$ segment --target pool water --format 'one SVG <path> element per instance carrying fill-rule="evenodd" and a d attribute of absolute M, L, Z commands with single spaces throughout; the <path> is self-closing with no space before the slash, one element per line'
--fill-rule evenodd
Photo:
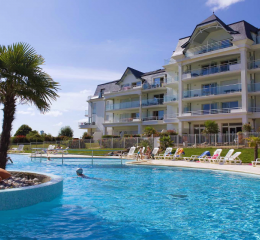
<path fill-rule="evenodd" d="M 64 195 L 48 203 L 43 203 L 30 207 L 17 210 L 0 212 L 0 239 L 114 239 L 232 239 L 260 239 L 260 178 L 250 175 L 206 170 L 162 167 L 121 166 L 120 162 L 109 160 L 95 160 L 93 165 L 83 160 L 67 160 L 63 166 L 60 161 L 53 161 L 49 162 L 36 160 L 32 161 L 26 156 L 12 155 L 15 165 L 8 165 L 8 170 L 16 169 L 32 171 L 39 171 L 64 176 Z M 76 167 L 82 167 L 89 179 L 83 179 L 75 176 Z"/>

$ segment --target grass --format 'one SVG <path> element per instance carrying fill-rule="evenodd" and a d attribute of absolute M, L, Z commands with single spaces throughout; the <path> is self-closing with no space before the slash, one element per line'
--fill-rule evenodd
<path fill-rule="evenodd" d="M 69 154 L 73 154 L 78 155 L 76 154 L 83 155 L 92 155 L 92 150 L 94 150 L 93 153 L 94 156 L 103 156 L 110 152 L 124 150 L 123 148 L 111 149 L 113 148 L 98 148 L 98 143 L 96 147 L 96 145 L 92 144 L 92 148 L 90 150 L 89 148 L 85 149 L 81 149 L 69 150 Z M 250 162 L 254 160 L 254 149 L 252 148 L 244 148 L 240 149 L 235 149 L 235 152 L 239 151 L 240 153 L 241 151 L 240 159 L 241 159 L 243 163 L 252 163 Z M 192 155 L 199 155 L 203 153 L 205 151 L 210 151 L 211 156 L 213 154 L 216 149 L 217 148 L 212 148 L 208 147 L 210 148 L 184 148 L 185 155 L 183 156 L 188 157 Z M 24 149 L 26 154 L 27 153 L 31 153 L 30 146 L 31 145 L 25 145 Z M 48 144 L 40 144 L 36 146 L 42 148 L 46 148 L 50 145 Z M 225 156 L 229 149 L 225 148 L 222 152 L 221 156 Z M 260 158 L 260 147 L 258 152 Z M 17 145 L 14 145 L 10 147 L 17 147 Z"/>

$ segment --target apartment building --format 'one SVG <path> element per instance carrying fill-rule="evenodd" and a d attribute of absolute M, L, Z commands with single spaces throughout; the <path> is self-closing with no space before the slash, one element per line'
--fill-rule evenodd
<path fill-rule="evenodd" d="M 217 121 L 221 133 L 235 133 L 241 131 L 243 124 L 250 123 L 255 130 L 260 126 L 260 29 L 244 21 L 237 22 L 227 25 L 214 14 L 196 26 L 194 30 L 189 37 L 179 39 L 177 46 L 170 59 L 166 59 L 162 69 L 144 73 L 128 67 L 119 80 L 98 85 L 95 94 L 88 99 L 89 107 L 88 115 L 89 122 L 79 124 L 79 128 L 86 129 L 92 134 L 98 135 L 109 134 L 142 133 L 144 126 L 152 126 L 159 131 L 165 129 L 174 130 L 180 134 L 200 134 L 204 128 L 204 121 L 209 120 Z"/>

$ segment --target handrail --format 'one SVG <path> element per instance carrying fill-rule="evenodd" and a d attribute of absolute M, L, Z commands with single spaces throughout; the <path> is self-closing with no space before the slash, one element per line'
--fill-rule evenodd
<path fill-rule="evenodd" d="M 190 78 L 191 77 L 195 77 L 207 75 L 223 72 L 230 71 L 230 66 L 235 65 L 241 64 L 239 60 L 236 61 L 224 64 L 219 64 L 212 66 L 201 68 L 190 70 L 183 71 L 183 74 L 191 74 Z"/>
<path fill-rule="evenodd" d="M 159 120 L 163 120 L 165 118 L 162 116 L 147 116 L 149 117 L 145 117 L 144 116 L 143 121 Z"/>
<path fill-rule="evenodd" d="M 95 125 L 95 122 L 80 122 L 79 121 L 78 126 L 82 126 Z"/>
<path fill-rule="evenodd" d="M 258 60 L 253 60 L 248 62 L 248 69 L 253 69 L 260 68 L 260 59 L 256 59 Z"/>
<path fill-rule="evenodd" d="M 224 85 L 220 86 L 206 88 L 202 88 L 190 90 L 187 90 L 183 91 L 183 98 L 189 98 L 205 96 L 216 95 L 225 94 L 229 94 L 234 93 L 241 92 L 241 83 L 237 83 L 237 84 Z"/>
<path fill-rule="evenodd" d="M 156 84 L 144 83 L 142 87 L 144 91 L 145 90 L 152 89 L 164 87 L 164 83 Z"/>
<path fill-rule="evenodd" d="M 105 123 L 122 123 L 133 122 L 135 120 L 139 120 L 140 122 L 140 118 L 125 118 L 121 119 L 117 119 L 105 120 Z"/>
<path fill-rule="evenodd" d="M 199 54 L 203 54 L 209 52 L 215 51 L 221 49 L 227 48 L 233 46 L 232 39 L 225 39 L 211 43 L 202 45 L 188 49 L 187 50 L 185 53 L 185 56 L 188 57 L 194 56 Z"/>
<path fill-rule="evenodd" d="M 178 101 L 178 95 L 165 95 L 164 98 L 164 102 L 174 102 Z"/>
<path fill-rule="evenodd" d="M 163 104 L 164 100 L 163 98 L 154 98 L 152 99 L 143 99 L 142 102 L 142 106 L 146 106 L 159 105 Z"/>
<path fill-rule="evenodd" d="M 229 113 L 233 110 L 243 109 L 240 107 L 236 107 L 234 108 L 229 108 L 215 109 L 205 110 L 189 111 L 185 111 L 183 112 L 184 114 L 189 113 L 191 113 L 191 115 L 203 115 L 214 114 Z"/>
<path fill-rule="evenodd" d="M 138 101 L 131 101 L 129 102 L 117 103 L 111 104 L 107 104 L 106 106 L 106 110 L 116 110 L 128 108 L 133 108 L 138 107 L 140 106 L 140 102 Z"/>

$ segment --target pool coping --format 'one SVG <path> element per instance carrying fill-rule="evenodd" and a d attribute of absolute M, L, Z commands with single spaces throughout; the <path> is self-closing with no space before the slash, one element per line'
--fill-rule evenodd
<path fill-rule="evenodd" d="M 130 165 L 139 166 L 137 165 L 146 166 L 159 166 L 172 167 L 193 168 L 207 170 L 214 170 L 232 172 L 236 172 L 240 173 L 251 174 L 260 175 L 260 165 L 256 167 L 254 167 L 251 165 L 225 165 L 206 163 L 192 162 L 188 162 L 179 160 L 175 161 L 167 160 L 152 160 L 148 161 L 142 161 L 128 162 L 125 164 Z"/>
<path fill-rule="evenodd" d="M 34 205 L 39 203 L 44 202 L 50 201 L 61 195 L 63 191 L 63 178 L 59 176 L 47 173 L 40 172 L 26 171 L 22 171 L 13 169 L 9 172 L 32 173 L 42 175 L 50 178 L 50 181 L 37 185 L 25 187 L 9 189 L 4 190 L 0 190 L 0 211 L 10 210 L 17 209 Z M 32 198 L 27 196 L 35 196 Z"/>

